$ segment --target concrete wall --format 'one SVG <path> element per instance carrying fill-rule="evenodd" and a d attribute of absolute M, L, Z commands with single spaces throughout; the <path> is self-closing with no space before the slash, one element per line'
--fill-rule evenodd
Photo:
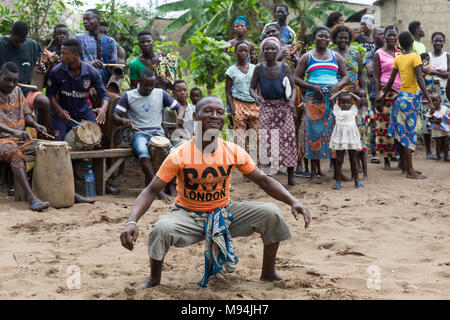
<path fill-rule="evenodd" d="M 448 39 L 444 48 L 446 51 L 450 51 L 450 1 L 446 0 L 385 0 L 384 5 L 380 6 L 377 10 L 379 13 L 381 25 L 385 26 L 393 24 L 397 26 L 400 32 L 408 30 L 409 23 L 416 20 L 421 22 L 425 31 L 425 36 L 422 40 L 427 47 L 428 51 L 432 51 L 431 36 L 434 32 L 439 31 L 445 34 Z"/>

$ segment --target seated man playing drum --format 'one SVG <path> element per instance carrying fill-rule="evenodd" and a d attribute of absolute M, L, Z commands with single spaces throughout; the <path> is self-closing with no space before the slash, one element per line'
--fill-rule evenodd
<path fill-rule="evenodd" d="M 56 141 L 63 141 L 67 133 L 82 120 L 92 121 L 101 124 L 105 123 L 107 107 L 110 99 L 106 90 L 99 72 L 88 63 L 81 61 L 82 51 L 81 45 L 76 39 L 69 39 L 64 42 L 61 48 L 61 62 L 52 69 L 49 76 L 49 81 L 47 91 L 52 107 L 53 131 Z M 102 106 L 93 110 L 88 100 L 88 94 L 91 87 L 95 88 Z"/>
<path fill-rule="evenodd" d="M 19 77 L 19 72 L 15 63 L 11 62 L 6 62 L 1 66 L 0 73 L 0 161 L 8 163 L 11 167 L 15 178 L 24 190 L 32 211 L 42 211 L 48 208 L 49 204 L 40 200 L 32 191 L 27 178 L 25 166 L 24 154 L 31 154 L 35 152 L 36 142 L 32 140 L 25 130 L 26 126 L 34 127 L 37 131 L 46 133 L 46 128 L 35 121 L 31 114 L 32 112 L 26 101 L 21 89 L 17 86 Z"/>
<path fill-rule="evenodd" d="M 0 68 L 0 161 L 8 163 L 11 167 L 15 178 L 25 192 L 26 199 L 29 201 L 31 210 L 40 212 L 48 208 L 50 204 L 41 200 L 33 193 L 27 178 L 25 164 L 24 154 L 34 154 L 38 143 L 36 140 L 32 140 L 25 130 L 26 126 L 33 127 L 40 133 L 46 134 L 47 131 L 45 127 L 37 123 L 31 115 L 31 110 L 26 102 L 21 90 L 17 86 L 19 75 L 17 66 L 11 62 L 7 62 Z M 75 203 L 94 203 L 95 201 L 84 198 L 75 193 L 74 198 Z"/>
<path fill-rule="evenodd" d="M 139 82 L 139 88 L 128 91 L 124 93 L 114 111 L 113 120 L 115 124 L 129 128 L 133 128 L 132 145 L 133 150 L 139 158 L 142 169 L 146 177 L 146 184 L 150 183 L 155 174 L 155 169 L 152 164 L 148 145 L 152 136 L 159 136 L 164 137 L 164 131 L 161 125 L 163 108 L 168 107 L 169 109 L 178 111 L 177 120 L 178 125 L 182 125 L 184 114 L 184 108 L 180 107 L 179 103 L 175 100 L 163 89 L 155 88 L 156 78 L 153 72 L 148 69 L 141 71 Z M 161 200 L 168 200 L 169 198 L 162 190 L 158 195 Z M 126 112 L 129 119 L 123 117 Z"/>
<path fill-rule="evenodd" d="M 148 239 L 148 251 L 150 258 L 150 275 L 138 289 L 153 287 L 160 284 L 164 257 L 171 246 L 184 247 L 197 243 L 205 239 L 205 273 L 200 285 L 204 287 L 208 285 L 209 276 L 217 275 L 220 271 L 234 272 L 238 258 L 231 237 L 248 236 L 255 232 L 260 233 L 263 244 L 262 269 L 260 281 L 277 281 L 282 279 L 275 269 L 276 256 L 280 242 L 291 238 L 291 233 L 278 207 L 273 203 L 242 201 L 232 202 L 230 198 L 230 186 L 233 168 L 236 168 L 250 180 L 255 183 L 270 196 L 289 205 L 296 221 L 303 214 L 306 229 L 310 223 L 309 210 L 295 198 L 276 180 L 266 175 L 258 168 L 245 150 L 233 143 L 220 139 L 220 133 L 225 121 L 225 109 L 220 99 L 216 97 L 205 97 L 197 103 L 194 118 L 197 122 L 194 138 L 174 150 L 166 159 L 150 184 L 140 194 L 134 204 L 124 230 L 120 237 L 121 243 L 126 249 L 133 250 L 139 233 L 137 222 L 148 211 L 157 195 L 173 178 L 177 177 L 178 196 L 175 205 L 168 214 L 161 215 L 153 227 Z"/>

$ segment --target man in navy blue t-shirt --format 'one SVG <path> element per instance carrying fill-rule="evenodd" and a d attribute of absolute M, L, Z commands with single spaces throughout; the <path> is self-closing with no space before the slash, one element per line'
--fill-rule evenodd
<path fill-rule="evenodd" d="M 101 125 L 105 123 L 108 104 L 110 99 L 103 83 L 100 73 L 93 67 L 89 64 L 81 61 L 82 49 L 80 43 L 74 39 L 69 39 L 64 42 L 61 49 L 61 63 L 55 66 L 50 72 L 47 93 L 52 106 L 53 132 L 55 136 L 55 140 L 60 141 L 64 140 L 65 136 L 76 124 L 69 119 L 72 119 L 78 122 L 85 120 L 96 122 Z M 93 109 L 88 100 L 89 89 L 93 87 L 96 90 L 98 97 L 101 102 L 101 108 Z"/>

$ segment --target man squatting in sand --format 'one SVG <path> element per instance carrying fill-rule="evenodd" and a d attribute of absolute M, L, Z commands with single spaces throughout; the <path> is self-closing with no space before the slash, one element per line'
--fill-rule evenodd
<path fill-rule="evenodd" d="M 134 204 L 126 226 L 120 237 L 122 245 L 129 250 L 133 250 L 139 233 L 137 223 L 150 207 L 155 198 L 173 178 L 177 177 L 178 196 L 175 204 L 169 214 L 161 215 L 149 235 L 148 251 L 150 258 L 150 275 L 137 289 L 147 288 L 160 285 L 163 261 L 171 245 L 178 247 L 185 247 L 205 239 L 205 274 L 200 286 L 207 287 L 209 276 L 218 274 L 224 266 L 226 272 L 234 272 L 237 256 L 230 237 L 248 236 L 255 232 L 260 233 L 264 246 L 262 268 L 260 280 L 267 281 L 275 281 L 283 279 L 275 272 L 275 260 L 280 241 L 291 239 L 291 234 L 277 206 L 272 203 L 241 201 L 230 203 L 230 187 L 232 170 L 237 167 L 240 172 L 256 184 L 272 197 L 291 206 L 295 219 L 299 220 L 299 214 L 303 215 L 306 229 L 310 223 L 309 210 L 289 193 L 283 186 L 260 170 L 245 151 L 234 143 L 224 141 L 218 137 L 225 121 L 225 110 L 222 102 L 216 97 L 205 97 L 197 103 L 193 119 L 200 122 L 196 129 L 195 138 L 184 144 L 169 154 L 153 180 L 140 194 Z"/>

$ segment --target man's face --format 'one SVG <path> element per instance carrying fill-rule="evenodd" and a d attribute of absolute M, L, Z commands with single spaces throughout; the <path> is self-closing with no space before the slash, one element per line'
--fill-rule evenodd
<path fill-rule="evenodd" d="M 214 99 L 210 99 L 212 100 L 206 104 L 200 111 L 199 114 L 195 114 L 194 117 L 196 121 L 202 121 L 202 131 L 206 131 L 211 129 L 220 131 L 223 127 L 225 120 L 225 110 L 223 104 L 219 103 L 221 102 Z"/>
<path fill-rule="evenodd" d="M 183 102 L 187 101 L 188 93 L 188 88 L 186 84 L 184 83 L 177 83 L 174 88 L 174 93 L 176 100 L 180 101 L 178 102 Z"/>
<path fill-rule="evenodd" d="M 68 29 L 64 27 L 59 27 L 54 31 L 53 38 L 55 42 L 56 45 L 62 45 L 63 42 L 68 39 L 69 35 Z"/>
<path fill-rule="evenodd" d="M 142 52 L 151 52 L 149 51 L 153 50 L 153 40 L 151 35 L 143 35 L 139 37 L 138 42 L 140 49 L 141 47 Z"/>
<path fill-rule="evenodd" d="M 79 56 L 75 53 L 74 53 L 68 48 L 64 46 L 62 46 L 61 49 L 61 53 L 60 60 L 62 64 L 68 65 L 74 62 L 79 59 Z"/>
<path fill-rule="evenodd" d="M 276 16 L 278 21 L 286 21 L 286 20 L 288 16 L 288 12 L 285 7 L 277 7 L 276 12 Z"/>
<path fill-rule="evenodd" d="M 91 32 L 96 31 L 100 23 L 99 17 L 93 13 L 89 11 L 83 15 L 83 23 L 85 30 Z"/>
<path fill-rule="evenodd" d="M 202 98 L 202 94 L 201 91 L 197 90 L 193 90 L 195 91 L 191 91 L 190 96 L 190 97 L 192 104 L 196 105 L 198 101 Z"/>
<path fill-rule="evenodd" d="M 155 86 L 156 80 L 156 78 L 155 77 L 151 78 L 144 78 L 139 80 L 139 92 L 142 96 L 146 96 L 150 95 Z"/>
<path fill-rule="evenodd" d="M 8 71 L 4 71 L 0 76 L 0 91 L 1 91 L 6 94 L 10 94 L 17 85 L 18 83 L 19 74 L 17 73 L 13 73 Z"/>
<path fill-rule="evenodd" d="M 361 32 L 365 33 L 369 33 L 370 32 L 370 28 L 368 26 L 366 22 L 361 22 L 360 26 L 361 30 Z"/>
<path fill-rule="evenodd" d="M 26 38 L 27 37 L 20 37 L 16 35 L 11 33 L 9 38 L 14 47 L 19 47 L 25 42 Z"/>

